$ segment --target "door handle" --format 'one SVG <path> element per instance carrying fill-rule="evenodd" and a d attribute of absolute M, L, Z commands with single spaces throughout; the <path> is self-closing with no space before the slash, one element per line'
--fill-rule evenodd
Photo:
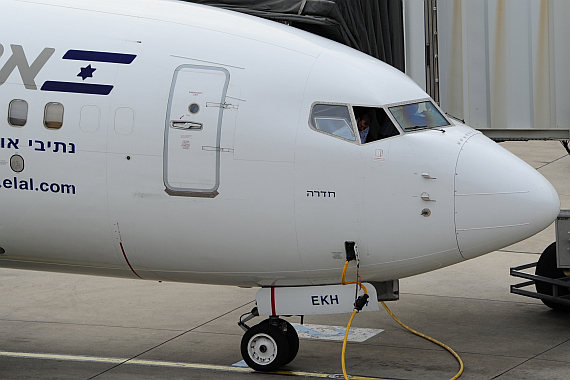
<path fill-rule="evenodd" d="M 202 130 L 203 128 L 203 124 L 201 123 L 189 121 L 171 121 L 170 125 L 172 128 L 188 130 Z"/>

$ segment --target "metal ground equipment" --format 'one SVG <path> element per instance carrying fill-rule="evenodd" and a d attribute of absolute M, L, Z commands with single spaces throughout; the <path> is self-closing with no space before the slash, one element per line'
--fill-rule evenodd
<path fill-rule="evenodd" d="M 561 210 L 556 222 L 556 241 L 546 248 L 537 262 L 511 268 L 509 273 L 513 276 L 528 280 L 518 284 L 511 285 L 511 293 L 517 294 L 539 299 L 547 306 L 553 309 L 563 311 L 570 311 L 570 210 Z M 535 274 L 528 273 L 523 271 L 536 267 Z M 524 289 L 535 284 L 535 291 L 528 289 Z"/>

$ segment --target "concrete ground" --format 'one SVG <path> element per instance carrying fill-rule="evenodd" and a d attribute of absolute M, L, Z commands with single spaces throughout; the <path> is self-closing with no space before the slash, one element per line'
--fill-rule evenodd
<path fill-rule="evenodd" d="M 256 289 L 169 283 L 162 283 L 0 269 L 0 379 L 204 379 L 279 379 L 285 375 L 253 373 L 247 369 L 230 366 L 241 360 L 239 347 L 242 331 L 236 324 L 240 315 L 252 309 Z M 388 305 L 404 323 L 451 346 L 464 359 L 465 371 L 460 379 L 568 379 L 570 366 L 570 315 L 551 311 L 537 300 L 510 294 L 509 285 L 519 281 L 509 276 L 509 267 L 536 261 L 539 255 L 554 239 L 554 228 L 550 227 L 532 238 L 488 255 L 447 268 L 400 281 L 401 299 Z M 437 346 L 405 331 L 383 310 L 373 313 L 359 313 L 352 326 L 385 330 L 362 343 L 349 343 L 347 350 L 347 369 L 350 374 L 366 377 L 401 379 L 449 379 L 458 371 L 458 365 L 451 355 Z M 552 182 L 559 192 L 563 208 L 570 208 L 570 158 L 559 142 L 511 142 L 502 144 L 536 168 Z M 297 358 L 283 369 L 296 372 L 297 377 L 324 377 L 342 372 L 340 360 L 342 343 L 303 338 Z M 340 326 L 346 326 L 350 315 L 306 317 L 305 323 Z"/>

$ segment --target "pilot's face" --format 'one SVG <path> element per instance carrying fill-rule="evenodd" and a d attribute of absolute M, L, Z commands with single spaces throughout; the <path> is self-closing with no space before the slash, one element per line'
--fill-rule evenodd
<path fill-rule="evenodd" d="M 361 131 L 362 131 L 369 127 L 370 123 L 367 121 L 363 119 L 358 119 L 357 126 L 358 130 Z"/>

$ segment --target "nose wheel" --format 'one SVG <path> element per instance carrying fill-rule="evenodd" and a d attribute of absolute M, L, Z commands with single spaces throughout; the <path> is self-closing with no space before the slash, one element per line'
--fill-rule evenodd
<path fill-rule="evenodd" d="M 296 331 L 290 323 L 282 319 L 276 317 L 272 317 L 248 329 L 243 336 L 241 342 L 241 352 L 244 360 L 250 368 L 259 371 L 274 371 L 292 361 L 295 357 L 299 348 L 299 340 Z"/>

